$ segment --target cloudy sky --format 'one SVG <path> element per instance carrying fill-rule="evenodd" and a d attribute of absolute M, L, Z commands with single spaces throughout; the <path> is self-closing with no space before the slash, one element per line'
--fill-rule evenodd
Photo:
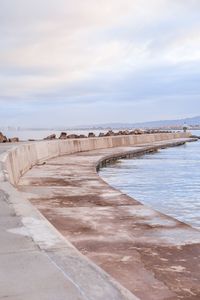
<path fill-rule="evenodd" d="M 136 122 L 140 121 L 179 118 L 200 114 L 200 0 L 63 0 L 0 0 L 0 126 L 12 125 L 19 126 L 43 126 L 47 127 L 114 122 Z"/>

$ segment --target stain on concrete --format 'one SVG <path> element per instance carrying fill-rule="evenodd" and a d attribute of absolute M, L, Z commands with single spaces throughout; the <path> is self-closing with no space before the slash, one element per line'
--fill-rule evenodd
<path fill-rule="evenodd" d="M 19 189 L 25 192 L 32 193 L 31 201 L 50 222 L 80 251 L 112 276 L 124 286 L 141 299 L 146 300 L 159 300 L 163 299 L 173 300 L 177 299 L 200 300 L 200 232 L 183 223 L 162 214 L 141 204 L 136 200 L 131 198 L 107 185 L 96 173 L 97 162 L 103 161 L 104 157 L 111 157 L 114 153 L 116 157 L 125 152 L 137 152 L 137 147 L 124 147 L 83 152 L 56 158 L 47 161 L 45 165 L 35 167 L 24 175 L 19 182 Z M 157 143 L 155 148 L 175 145 L 178 143 L 170 141 L 163 143 Z M 144 152 L 146 148 L 139 146 L 140 151 Z"/>

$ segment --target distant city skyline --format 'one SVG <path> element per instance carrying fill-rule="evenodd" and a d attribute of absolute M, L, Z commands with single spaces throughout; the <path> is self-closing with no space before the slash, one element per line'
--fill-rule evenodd
<path fill-rule="evenodd" d="M 134 123 L 157 120 L 178 119 L 200 115 L 200 1 L 196 0 L 104 0 L 100 1 L 88 0 L 50 0 L 17 0 L 1 0 L 0 7 L 0 126 L 43 127 L 75 126 L 84 124 L 119 123 Z"/>

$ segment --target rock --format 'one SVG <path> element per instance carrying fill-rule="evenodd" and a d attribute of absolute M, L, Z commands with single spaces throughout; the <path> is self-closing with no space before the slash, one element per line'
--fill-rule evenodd
<path fill-rule="evenodd" d="M 110 130 L 104 135 L 107 136 L 114 136 L 116 134 L 111 130 Z"/>
<path fill-rule="evenodd" d="M 14 138 L 10 138 L 9 137 L 8 142 L 14 143 L 19 142 L 19 138 L 17 137 L 12 137 Z"/>
<path fill-rule="evenodd" d="M 144 134 L 144 131 L 140 129 L 138 129 L 138 133 L 139 135 Z"/>
<path fill-rule="evenodd" d="M 7 137 L 2 134 L 2 132 L 0 132 L 0 143 L 4 143 L 7 142 Z"/>
<path fill-rule="evenodd" d="M 87 136 L 83 134 L 81 134 L 80 133 L 79 138 L 87 138 Z"/>
<path fill-rule="evenodd" d="M 52 134 L 43 139 L 46 140 L 52 140 L 56 139 L 56 135 L 54 134 Z"/>
<path fill-rule="evenodd" d="M 89 132 L 88 136 L 89 138 L 94 137 L 96 137 L 94 133 L 93 132 Z"/>
<path fill-rule="evenodd" d="M 65 132 L 61 132 L 59 139 L 67 139 L 67 133 Z"/>
<path fill-rule="evenodd" d="M 118 136 L 119 135 L 118 132 L 114 132 L 114 136 Z"/>
<path fill-rule="evenodd" d="M 120 130 L 121 131 L 117 132 L 117 136 L 118 134 L 119 136 L 124 134 L 124 131 Z"/>
<path fill-rule="evenodd" d="M 147 129 L 146 131 L 145 129 L 145 134 L 151 134 L 151 130 Z"/>
<path fill-rule="evenodd" d="M 114 135 L 121 135 L 119 136 L 124 135 L 128 135 L 131 133 L 127 130 L 121 130 L 116 134 Z"/>
<path fill-rule="evenodd" d="M 139 129 L 136 129 L 131 132 L 132 133 L 136 135 L 140 135 L 144 132 Z"/>
<path fill-rule="evenodd" d="M 72 139 L 74 139 L 80 137 L 76 134 L 71 134 L 67 136 L 67 138 Z"/>
<path fill-rule="evenodd" d="M 130 134 L 129 130 L 125 130 L 124 133 L 124 135 L 129 135 Z"/>
<path fill-rule="evenodd" d="M 99 133 L 99 137 L 104 137 L 104 133 Z"/>
<path fill-rule="evenodd" d="M 135 133 L 134 129 L 133 131 L 132 129 L 129 134 L 132 135 L 136 134 Z"/>

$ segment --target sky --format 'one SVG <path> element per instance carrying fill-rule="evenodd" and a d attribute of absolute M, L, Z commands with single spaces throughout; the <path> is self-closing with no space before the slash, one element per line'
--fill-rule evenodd
<path fill-rule="evenodd" d="M 73 126 L 80 125 L 119 122 L 131 123 L 165 119 L 173 119 L 200 115 L 200 0 L 72 0 L 0 0 L 0 126 L 45 127 Z"/>

